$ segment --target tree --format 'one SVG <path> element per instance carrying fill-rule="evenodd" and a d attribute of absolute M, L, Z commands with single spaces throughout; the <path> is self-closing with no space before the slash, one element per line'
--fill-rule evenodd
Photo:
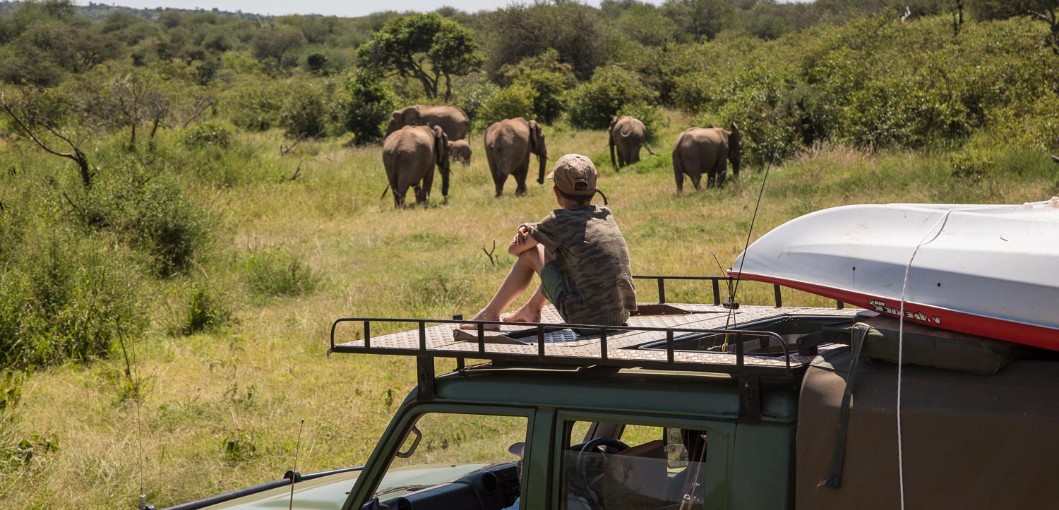
<path fill-rule="evenodd" d="M 735 13 L 735 7 L 727 0 L 667 0 L 663 5 L 663 12 L 677 24 L 681 31 L 697 41 L 712 39 L 728 24 L 733 20 Z"/>
<path fill-rule="evenodd" d="M 83 187 L 87 189 L 92 187 L 94 175 L 86 155 L 80 148 L 80 142 L 75 140 L 60 127 L 61 118 L 71 110 L 64 100 L 46 92 L 31 91 L 23 93 L 20 98 L 10 98 L 0 91 L 0 109 L 7 113 L 17 127 L 41 149 L 50 154 L 71 160 L 77 164 Z M 57 144 L 69 148 L 68 152 L 55 148 Z"/>
<path fill-rule="evenodd" d="M 107 87 L 100 88 L 98 92 L 86 91 L 83 96 L 91 98 L 87 106 L 88 114 L 105 127 L 110 128 L 129 128 L 129 148 L 135 148 L 138 127 L 145 125 L 150 125 L 149 140 L 153 140 L 158 129 L 169 114 L 172 106 L 170 98 L 158 90 L 155 79 L 140 72 L 133 72 L 112 80 Z"/>
<path fill-rule="evenodd" d="M 979 20 L 1004 19 L 1023 16 L 1046 23 L 1049 27 L 1049 33 L 1046 38 L 1046 42 L 1058 56 L 1059 54 L 1059 17 L 1056 16 L 1059 9 L 1059 0 L 973 0 L 967 2 L 969 11 Z"/>
<path fill-rule="evenodd" d="M 536 3 L 532 6 L 516 5 L 496 11 L 489 15 L 487 24 L 491 39 L 489 46 L 489 60 L 487 69 L 494 78 L 503 66 L 516 64 L 526 58 L 540 55 L 552 48 L 558 53 L 561 62 L 572 66 L 577 77 L 583 80 L 591 77 L 596 68 L 606 63 L 609 56 L 605 45 L 606 27 L 599 11 L 589 6 L 568 0 L 555 0 L 555 3 Z"/>
<path fill-rule="evenodd" d="M 453 76 L 463 76 L 479 69 L 483 60 L 478 51 L 478 45 L 472 32 L 456 22 L 442 17 L 435 13 L 397 17 L 387 21 L 371 40 L 358 48 L 358 58 L 363 66 L 417 80 L 421 83 L 428 98 L 433 99 L 439 97 L 439 89 L 444 83 L 444 101 L 451 101 L 451 81 Z"/>

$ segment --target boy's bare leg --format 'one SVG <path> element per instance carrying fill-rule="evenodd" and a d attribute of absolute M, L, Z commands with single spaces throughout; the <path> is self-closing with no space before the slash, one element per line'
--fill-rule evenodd
<path fill-rule="evenodd" d="M 545 248 L 541 245 L 537 245 L 535 249 L 530 249 L 521 253 L 495 294 L 488 304 L 474 316 L 473 320 L 499 321 L 504 310 L 528 288 L 535 273 L 539 273 L 545 262 L 547 255 Z M 476 324 L 463 324 L 459 327 L 465 329 L 476 329 Z M 499 329 L 499 325 L 484 325 L 485 329 Z M 539 290 L 530 301 L 533 302 L 536 297 Z M 544 297 L 542 293 L 540 298 Z M 539 306 L 543 307 L 543 303 Z"/>

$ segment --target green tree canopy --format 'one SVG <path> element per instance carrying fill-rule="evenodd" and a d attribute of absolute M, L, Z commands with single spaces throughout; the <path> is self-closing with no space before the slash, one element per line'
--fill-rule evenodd
<path fill-rule="evenodd" d="M 421 83 L 427 96 L 432 99 L 439 97 L 439 88 L 444 87 L 444 101 L 451 101 L 451 81 L 453 76 L 463 76 L 480 69 L 482 61 L 474 35 L 471 31 L 456 22 L 432 13 L 410 15 L 391 19 L 377 32 L 373 38 L 358 49 L 358 58 L 362 65 L 417 80 Z"/>

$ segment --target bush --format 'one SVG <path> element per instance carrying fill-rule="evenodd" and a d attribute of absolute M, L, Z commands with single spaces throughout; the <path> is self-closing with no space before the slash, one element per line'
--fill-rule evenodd
<path fill-rule="evenodd" d="M 255 291 L 266 296 L 296 296 L 309 293 L 315 290 L 322 278 L 319 274 L 295 256 L 274 250 L 266 250 L 253 253 L 248 257 L 243 266 L 243 280 Z"/>
<path fill-rule="evenodd" d="M 304 86 L 292 91 L 288 96 L 280 112 L 280 118 L 279 125 L 284 128 L 288 137 L 295 138 L 302 138 L 306 137 L 315 138 L 325 134 L 329 112 L 326 105 L 330 102 L 325 93 L 320 88 L 313 86 Z"/>
<path fill-rule="evenodd" d="M 560 62 L 558 52 L 552 48 L 539 55 L 524 59 L 516 65 L 502 67 L 503 83 L 507 85 L 521 85 L 532 89 L 535 95 L 532 107 L 534 117 L 546 123 L 550 124 L 557 120 L 564 110 L 562 93 L 576 85 L 576 79 L 571 65 Z"/>
<path fill-rule="evenodd" d="M 358 70 L 350 75 L 345 82 L 345 87 L 350 96 L 339 100 L 337 106 L 337 114 L 343 127 L 353 134 L 355 143 L 364 144 L 381 140 L 384 134 L 383 125 L 395 108 L 395 102 L 392 93 L 386 88 L 378 74 L 367 70 Z"/>
<path fill-rule="evenodd" d="M 487 99 L 479 111 L 476 121 L 484 127 L 501 120 L 518 117 L 523 117 L 529 119 L 535 118 L 533 105 L 537 95 L 536 91 L 527 86 L 519 84 L 507 87 L 500 90 Z"/>
<path fill-rule="evenodd" d="M 283 107 L 286 90 L 281 84 L 271 79 L 261 78 L 250 84 L 243 84 L 233 87 L 229 91 L 230 95 L 226 98 L 222 104 L 227 107 L 227 116 L 234 125 L 242 129 L 250 131 L 264 131 L 278 125 L 281 111 Z"/>
<path fill-rule="evenodd" d="M 178 326 L 176 332 L 186 336 L 201 332 L 216 330 L 225 325 L 231 320 L 231 312 L 217 295 L 211 292 L 207 286 L 199 284 L 194 286 L 188 299 L 188 303 L 182 320 Z"/>
<path fill-rule="evenodd" d="M 186 198 L 183 191 L 178 183 L 165 177 L 148 178 L 141 175 L 133 175 L 127 180 L 117 180 L 96 186 L 84 199 L 80 210 L 82 220 L 87 226 L 112 230 L 127 239 L 131 245 L 146 254 L 156 275 L 164 278 L 187 271 L 198 253 L 204 249 L 210 239 L 209 228 L 211 221 L 209 212 Z"/>
<path fill-rule="evenodd" d="M 86 236 L 62 227 L 50 226 L 34 230 L 19 247 L 19 255 L 0 270 L 0 364 L 6 367 L 24 368 L 48 366 L 72 360 L 89 360 L 107 356 L 118 336 L 135 336 L 145 327 L 145 316 L 141 313 L 144 302 L 139 295 L 140 283 L 137 264 L 119 250 L 106 237 Z"/>
<path fill-rule="evenodd" d="M 229 148 L 232 142 L 232 131 L 220 123 L 213 121 L 208 121 L 195 124 L 185 130 L 182 134 L 182 142 L 186 147 L 194 149 L 199 149 L 207 147 L 217 147 L 223 149 Z"/>
<path fill-rule="evenodd" d="M 571 125 L 583 129 L 606 129 L 611 121 L 624 106 L 634 104 L 654 104 L 657 100 L 657 95 L 641 83 L 638 74 L 613 66 L 609 66 L 598 69 L 590 82 L 583 83 L 571 91 L 567 97 L 567 107 Z"/>
<path fill-rule="evenodd" d="M 499 92 L 500 88 L 495 84 L 486 80 L 484 80 L 463 88 L 464 91 L 456 101 L 456 105 L 460 107 L 468 116 L 472 124 L 472 131 L 480 131 L 489 125 L 479 121 L 480 113 L 484 105 L 491 97 Z"/>

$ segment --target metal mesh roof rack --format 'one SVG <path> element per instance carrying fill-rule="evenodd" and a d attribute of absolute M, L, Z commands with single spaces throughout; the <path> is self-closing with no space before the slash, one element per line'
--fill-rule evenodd
<path fill-rule="evenodd" d="M 624 327 L 564 323 L 552 305 L 546 306 L 540 323 L 522 323 L 444 319 L 353 317 L 337 319 L 332 325 L 330 352 L 415 356 L 418 363 L 419 398 L 432 399 L 434 394 L 434 358 L 454 358 L 461 370 L 465 359 L 478 359 L 525 365 L 601 366 L 706 372 L 728 374 L 739 380 L 742 416 L 747 419 L 760 418 L 759 395 L 761 380 L 797 381 L 820 348 L 831 348 L 827 342 L 844 335 L 843 328 L 850 326 L 857 311 L 838 308 L 778 307 L 779 291 L 775 291 L 777 306 L 745 306 L 720 304 L 719 283 L 725 277 L 649 277 L 658 280 L 659 304 L 642 304 Z M 712 281 L 714 304 L 677 304 L 665 302 L 664 279 L 696 279 Z M 372 330 L 393 329 L 395 324 L 409 324 L 410 330 L 376 336 Z M 820 336 L 826 330 L 833 334 Z"/>

